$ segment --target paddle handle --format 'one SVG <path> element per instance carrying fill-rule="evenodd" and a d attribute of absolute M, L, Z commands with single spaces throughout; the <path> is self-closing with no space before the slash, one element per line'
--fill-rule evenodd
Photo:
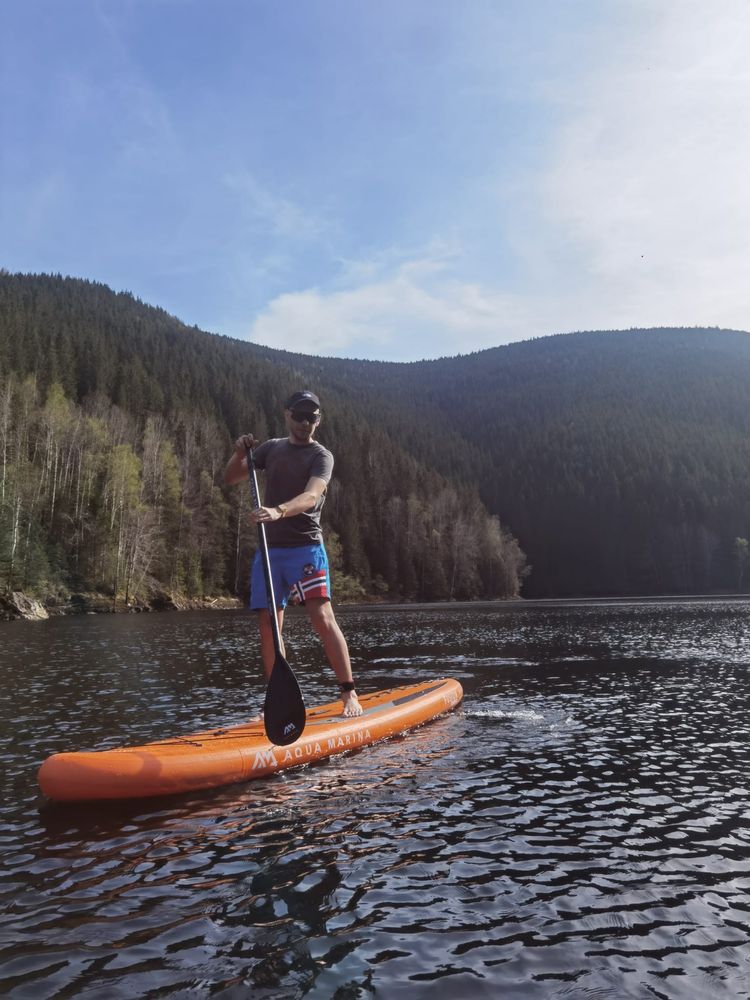
<path fill-rule="evenodd" d="M 268 607 L 271 623 L 275 652 L 277 656 L 281 655 L 281 641 L 279 629 L 272 581 L 270 561 L 264 524 L 258 522 L 257 529 L 267 596 Z M 255 509 L 262 506 L 255 467 L 251 448 L 246 448 L 248 475 Z"/>

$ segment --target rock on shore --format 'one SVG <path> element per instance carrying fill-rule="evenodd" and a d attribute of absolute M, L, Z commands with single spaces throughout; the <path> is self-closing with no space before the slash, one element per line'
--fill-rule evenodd
<path fill-rule="evenodd" d="M 0 596 L 0 618 L 6 620 L 23 619 L 33 621 L 45 620 L 49 618 L 49 614 L 44 606 L 40 601 L 29 598 L 21 592 L 13 592 L 9 595 Z"/>

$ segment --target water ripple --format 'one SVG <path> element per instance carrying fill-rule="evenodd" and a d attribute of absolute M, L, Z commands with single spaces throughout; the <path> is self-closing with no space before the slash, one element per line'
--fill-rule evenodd
<path fill-rule="evenodd" d="M 48 752 L 73 745 L 106 746 L 245 719 L 262 698 L 257 654 L 246 616 L 231 613 L 72 620 L 4 628 L 0 742 L 3 776 L 0 834 L 4 863 L 0 880 L 0 991 L 19 997 L 329 997 L 688 998 L 750 996 L 750 720 L 747 672 L 748 604 L 707 604 L 455 609 L 343 613 L 362 687 L 374 688 L 437 674 L 456 676 L 467 693 L 461 710 L 402 738 L 266 780 L 193 796 L 91 807 L 51 807 L 40 801 L 34 769 Z M 311 703 L 330 698 L 332 684 L 303 620 L 291 617 L 288 651 Z"/>

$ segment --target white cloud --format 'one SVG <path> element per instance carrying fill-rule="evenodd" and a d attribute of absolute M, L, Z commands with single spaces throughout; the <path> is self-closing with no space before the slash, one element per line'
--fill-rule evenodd
<path fill-rule="evenodd" d="M 669 324 L 750 325 L 750 284 L 747 280 L 750 204 L 746 165 L 750 159 L 750 75 L 745 57 L 750 43 L 750 6 L 743 0 L 721 0 L 714 4 L 662 2 L 636 5 L 639 23 L 619 50 L 608 51 L 608 58 L 572 92 L 564 94 L 570 108 L 548 171 L 537 178 L 546 233 L 536 233 L 538 242 L 525 250 L 550 268 L 550 247 L 563 245 L 577 264 L 577 280 L 560 300 L 560 314 L 567 326 L 599 326 Z"/>
<path fill-rule="evenodd" d="M 443 242 L 438 235 L 424 251 L 381 250 L 365 261 L 343 261 L 338 283 L 286 293 L 272 300 L 253 323 L 250 340 L 312 353 L 408 360 L 474 350 L 529 337 L 572 330 L 661 325 L 718 325 L 750 328 L 749 240 L 750 192 L 746 177 L 750 154 L 750 5 L 744 0 L 719 0 L 709 8 L 697 0 L 651 0 L 615 6 L 613 16 L 599 27 L 601 48 L 588 67 L 565 76 L 548 96 L 558 118 L 548 139 L 546 163 L 504 182 L 499 204 L 488 201 L 482 221 L 487 233 L 502 232 L 513 250 L 513 276 L 498 263 L 492 280 L 492 244 Z M 453 233 L 475 232 L 482 207 L 473 202 L 473 217 L 450 220 Z"/>
<path fill-rule="evenodd" d="M 253 342 L 314 355 L 339 354 L 349 356 L 409 360 L 458 353 L 464 344 L 467 351 L 518 338 L 528 327 L 529 319 L 524 313 L 524 306 L 512 297 L 483 289 L 476 284 L 458 281 L 446 274 L 447 266 L 430 256 L 406 261 L 374 280 L 356 286 L 327 293 L 317 289 L 285 294 L 273 300 L 256 320 L 248 336 Z M 381 269 L 375 262 L 351 272 L 372 275 Z"/>
<path fill-rule="evenodd" d="M 224 174 L 224 185 L 235 200 L 241 218 L 258 225 L 274 236 L 283 238 L 311 240 L 320 238 L 329 226 L 318 213 L 304 208 L 263 185 L 251 171 L 243 170 Z"/>

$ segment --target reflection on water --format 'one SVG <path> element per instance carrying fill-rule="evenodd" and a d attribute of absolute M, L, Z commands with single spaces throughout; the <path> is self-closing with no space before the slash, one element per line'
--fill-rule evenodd
<path fill-rule="evenodd" d="M 738 603 L 447 608 L 438 610 L 341 612 L 364 689 L 433 676 L 455 676 L 466 688 L 463 709 L 402 738 L 266 780 L 187 797 L 84 807 L 46 806 L 36 792 L 35 769 L 48 752 L 75 747 L 100 747 L 243 721 L 262 699 L 252 622 L 237 612 L 76 619 L 2 626 L 0 757 L 4 784 L 0 820 L 0 992 L 21 997 L 245 996 L 262 997 L 736 997 L 750 995 L 750 800 L 748 682 L 750 604 Z M 332 682 L 303 620 L 293 619 L 287 652 L 311 704 L 331 698 Z"/>

